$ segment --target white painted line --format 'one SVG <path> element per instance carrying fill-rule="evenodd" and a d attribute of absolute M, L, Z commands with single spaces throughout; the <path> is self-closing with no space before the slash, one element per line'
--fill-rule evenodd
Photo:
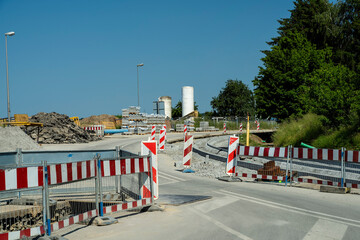
<path fill-rule="evenodd" d="M 321 219 L 319 219 L 303 239 L 304 240 L 324 240 L 328 239 L 337 240 L 341 240 L 344 236 L 348 227 L 348 226 L 343 224 L 335 223 L 334 222 Z"/>
<path fill-rule="evenodd" d="M 330 221 L 348 225 L 358 227 L 360 228 L 360 221 L 352 219 L 346 218 L 314 211 L 309 210 L 295 207 L 287 205 L 277 203 L 265 200 L 258 198 L 248 196 L 224 190 L 220 190 L 220 191 L 214 193 L 229 195 L 227 196 L 232 196 L 239 199 L 251 202 L 258 204 L 275 208 L 283 210 L 300 214 L 317 218 Z"/>
<path fill-rule="evenodd" d="M 164 175 L 168 177 L 173 178 L 179 181 L 186 181 L 184 179 L 174 176 L 173 175 L 162 172 L 160 172 L 159 175 Z"/>
<path fill-rule="evenodd" d="M 223 197 L 214 198 L 211 200 L 207 201 L 203 203 L 198 204 L 193 207 L 197 209 L 204 213 L 208 213 L 209 212 L 225 206 L 235 202 L 239 200 L 238 199 L 228 196 Z"/>
<path fill-rule="evenodd" d="M 161 174 L 159 174 L 160 179 L 161 178 L 164 178 L 169 180 L 173 182 L 179 182 L 179 181 L 169 177 L 164 176 Z"/>
<path fill-rule="evenodd" d="M 234 235 L 239 238 L 245 240 L 252 240 L 252 239 L 245 235 L 237 231 L 236 231 L 220 222 L 200 212 L 195 210 L 195 209 L 190 208 L 190 212 L 191 211 L 200 216 L 204 218 L 210 222 L 214 224 L 227 232 Z"/>

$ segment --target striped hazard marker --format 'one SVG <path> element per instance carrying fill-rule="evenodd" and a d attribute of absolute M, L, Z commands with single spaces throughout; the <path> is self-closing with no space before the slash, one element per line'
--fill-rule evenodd
<path fill-rule="evenodd" d="M 237 158 L 237 149 L 239 142 L 239 138 L 234 136 L 230 136 L 229 139 L 228 148 L 228 152 L 226 169 L 226 173 L 230 176 L 235 176 L 236 172 Z"/>
<path fill-rule="evenodd" d="M 242 135 L 243 126 L 241 122 L 240 125 L 239 130 Z"/>
<path fill-rule="evenodd" d="M 150 140 L 154 141 L 155 139 L 156 126 L 154 125 L 152 125 L 151 135 Z"/>
<path fill-rule="evenodd" d="M 165 138 L 166 130 L 162 129 L 161 128 L 160 133 L 159 146 L 159 150 L 164 150 L 165 148 Z"/>
<path fill-rule="evenodd" d="M 163 128 L 165 132 L 165 142 L 166 140 L 167 128 L 165 124 L 164 123 Z"/>
<path fill-rule="evenodd" d="M 183 172 L 186 173 L 193 173 L 194 171 L 190 169 L 191 165 L 192 154 L 193 144 L 193 136 L 191 135 L 186 134 L 184 140 L 184 144 L 183 161 L 183 165 L 185 168 Z"/>
<path fill-rule="evenodd" d="M 151 154 L 152 172 L 152 176 L 153 176 L 151 181 L 154 191 L 154 199 L 158 199 L 159 190 L 158 179 L 158 170 L 157 151 L 157 142 L 155 141 L 142 141 L 141 144 L 141 155 L 147 155 Z M 148 180 L 149 176 L 148 173 L 141 173 L 144 174 L 146 179 L 149 182 L 144 182 L 144 190 L 150 192 L 150 189 L 145 189 L 145 188 L 149 187 L 150 181 Z M 146 196 L 143 192 L 143 196 Z"/>
<path fill-rule="evenodd" d="M 187 126 L 188 125 L 184 124 L 184 135 L 188 134 L 187 133 Z"/>
<path fill-rule="evenodd" d="M 260 130 L 260 124 L 256 119 L 255 122 L 257 125 L 257 130 Z"/>
<path fill-rule="evenodd" d="M 223 131 L 225 135 L 226 132 L 226 122 L 224 122 L 223 127 Z"/>

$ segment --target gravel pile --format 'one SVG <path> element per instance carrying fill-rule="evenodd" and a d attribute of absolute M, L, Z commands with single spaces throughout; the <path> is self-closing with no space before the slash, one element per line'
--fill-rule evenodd
<path fill-rule="evenodd" d="M 31 117 L 30 122 L 39 122 L 44 124 L 44 128 L 40 128 L 40 132 L 39 136 L 38 143 L 50 144 L 71 143 L 86 143 L 92 141 L 98 140 L 98 137 L 91 135 L 83 129 L 75 124 L 67 115 L 56 113 L 55 112 L 49 113 L 45 113 L 41 112 Z M 28 135 L 33 139 L 36 140 L 38 136 L 38 127 L 28 127 L 27 130 Z"/>
<path fill-rule="evenodd" d="M 16 151 L 17 148 L 21 148 L 23 150 L 38 150 L 39 148 L 38 144 L 21 130 L 19 127 L 8 127 L 4 128 L 0 127 L 0 152 L 5 152 Z"/>

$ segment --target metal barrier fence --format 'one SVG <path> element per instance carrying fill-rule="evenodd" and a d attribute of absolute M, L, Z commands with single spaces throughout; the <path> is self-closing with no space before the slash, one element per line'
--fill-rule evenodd
<path fill-rule="evenodd" d="M 151 156 L 143 156 L 119 157 L 122 153 L 117 149 L 117 156 L 110 159 L 101 159 L 98 153 L 92 160 L 54 164 L 48 164 L 44 162 L 38 166 L 12 168 L 0 169 L 0 239 L 19 239 L 24 236 L 50 235 L 54 231 L 99 215 L 102 216 L 107 213 L 150 205 L 153 201 L 153 194 L 152 170 L 152 161 Z"/>
<path fill-rule="evenodd" d="M 345 187 L 360 188 L 360 174 L 359 151 L 347 151 L 344 149 L 318 149 L 296 148 L 290 146 L 286 148 L 264 147 L 256 147 L 238 146 L 238 152 L 240 156 L 248 156 L 259 157 L 262 161 L 263 167 L 259 168 L 259 164 L 247 163 L 239 160 L 238 165 L 242 166 L 247 169 L 251 169 L 257 171 L 257 173 L 244 171 L 244 169 L 240 170 L 240 176 L 268 180 L 279 180 L 287 182 L 300 182 Z M 275 161 L 270 161 L 266 158 L 271 158 Z"/>

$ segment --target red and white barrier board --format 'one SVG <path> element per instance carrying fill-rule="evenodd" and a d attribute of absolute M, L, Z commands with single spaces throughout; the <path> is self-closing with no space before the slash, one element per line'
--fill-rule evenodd
<path fill-rule="evenodd" d="M 123 175 L 130 174 L 146 172 L 150 171 L 149 170 L 149 159 L 147 158 L 126 158 L 128 159 L 112 160 L 102 160 L 101 163 L 101 176 L 104 177 Z"/>
<path fill-rule="evenodd" d="M 159 147 L 160 150 L 164 150 L 165 148 L 165 137 L 166 131 L 163 129 L 161 129 L 160 132 Z"/>
<path fill-rule="evenodd" d="M 50 185 L 63 183 L 80 180 L 88 178 L 91 178 L 96 176 L 96 160 L 91 160 L 87 161 L 77 162 L 52 165 L 48 165 L 48 184 Z"/>
<path fill-rule="evenodd" d="M 239 155 L 244 156 L 249 156 L 268 157 L 272 157 L 285 158 L 287 157 L 288 149 L 287 147 L 264 147 L 244 146 L 240 146 L 238 147 L 239 151 Z"/>
<path fill-rule="evenodd" d="M 187 133 L 187 126 L 188 125 L 184 124 L 184 135 L 188 134 Z"/>
<path fill-rule="evenodd" d="M 155 141 L 142 141 L 141 146 L 141 155 L 146 155 L 151 154 L 152 172 L 152 176 L 153 176 L 151 180 L 153 182 L 154 190 L 154 199 L 158 199 L 159 190 L 158 175 L 158 170 L 157 151 L 157 142 Z M 146 185 L 147 181 L 144 183 L 145 187 L 149 187 L 149 193 L 150 191 L 150 181 L 148 185 Z M 149 177 L 149 174 L 146 176 Z"/>
<path fill-rule="evenodd" d="M 293 158 L 301 159 L 322 160 L 329 160 L 340 161 L 341 159 L 341 150 L 337 149 L 320 149 L 300 148 L 293 148 Z M 346 162 L 350 162 L 359 163 L 360 161 L 359 155 L 360 157 L 359 151 L 345 151 L 345 155 L 344 158 Z"/>
<path fill-rule="evenodd" d="M 226 133 L 226 123 L 224 121 L 223 128 L 223 132 Z"/>
<path fill-rule="evenodd" d="M 255 174 L 247 173 L 241 173 L 238 175 L 236 176 L 243 177 L 256 179 L 271 180 L 285 181 L 285 177 L 283 176 L 264 175 Z"/>
<path fill-rule="evenodd" d="M 230 136 L 229 139 L 228 147 L 227 164 L 226 169 L 226 173 L 231 176 L 235 176 L 236 172 L 237 162 L 237 150 L 239 142 L 239 138 L 234 136 Z"/>
<path fill-rule="evenodd" d="M 0 191 L 12 190 L 28 188 L 36 187 L 40 187 L 43 186 L 43 168 L 44 167 L 41 166 L 37 167 L 27 167 L 11 169 L 0 169 Z"/>
<path fill-rule="evenodd" d="M 155 140 L 156 126 L 154 125 L 152 125 L 151 136 L 150 140 L 154 141 Z"/>
<path fill-rule="evenodd" d="M 184 146 L 183 163 L 184 167 L 190 167 L 191 165 L 192 154 L 193 140 L 193 136 L 191 135 L 186 134 L 184 140 Z"/>
<path fill-rule="evenodd" d="M 240 133 L 242 133 L 243 127 L 242 123 L 240 123 L 240 125 L 239 129 Z"/>
<path fill-rule="evenodd" d="M 260 130 L 260 121 L 259 123 L 256 119 L 255 122 L 257 125 L 257 130 Z"/>
<path fill-rule="evenodd" d="M 163 128 L 165 132 L 165 139 L 166 141 L 167 129 L 167 128 L 165 124 L 164 123 Z"/>
<path fill-rule="evenodd" d="M 84 130 L 89 131 L 95 131 L 95 133 L 96 133 L 98 137 L 103 137 L 104 135 L 105 126 L 103 125 L 95 125 L 91 126 L 83 127 Z"/>

